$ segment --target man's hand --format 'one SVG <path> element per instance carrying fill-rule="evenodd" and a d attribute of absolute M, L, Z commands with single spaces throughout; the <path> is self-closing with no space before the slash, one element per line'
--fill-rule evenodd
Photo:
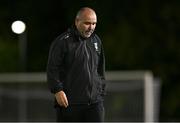
<path fill-rule="evenodd" d="M 65 108 L 69 105 L 68 102 L 66 95 L 64 92 L 65 91 L 60 91 L 56 93 L 55 96 L 56 99 L 59 105 L 65 107 Z"/>

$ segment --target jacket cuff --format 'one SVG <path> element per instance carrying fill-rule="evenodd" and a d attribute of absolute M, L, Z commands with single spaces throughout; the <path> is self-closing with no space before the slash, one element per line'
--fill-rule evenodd
<path fill-rule="evenodd" d="M 55 87 L 51 89 L 51 92 L 55 94 L 56 93 L 63 90 L 63 86 L 62 83 L 58 83 Z"/>

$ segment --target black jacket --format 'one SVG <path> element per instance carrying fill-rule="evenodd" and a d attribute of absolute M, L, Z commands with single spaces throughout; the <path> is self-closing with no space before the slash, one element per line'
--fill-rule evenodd
<path fill-rule="evenodd" d="M 87 38 L 82 38 L 76 28 L 72 27 L 67 30 L 68 31 L 64 33 L 57 37 L 53 42 L 50 48 L 48 61 L 47 68 L 47 73 L 48 85 L 52 93 L 55 93 L 62 90 L 65 92 L 69 102 L 69 104 L 79 104 L 94 103 L 103 99 L 102 96 L 104 93 L 105 84 L 104 83 L 105 75 L 104 77 L 105 69 L 105 62 L 103 49 L 100 38 L 95 34 L 92 34 L 91 37 Z"/>

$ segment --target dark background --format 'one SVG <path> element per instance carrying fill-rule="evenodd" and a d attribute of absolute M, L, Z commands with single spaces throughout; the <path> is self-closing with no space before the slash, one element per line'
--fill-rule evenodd
<path fill-rule="evenodd" d="M 96 32 L 101 38 L 103 42 L 106 56 L 106 70 L 150 70 L 153 72 L 154 76 L 160 78 L 162 82 L 160 109 L 160 121 L 180 121 L 180 67 L 180 0 L 118 0 L 110 0 L 112 1 L 104 0 L 1 0 L 0 3 L 0 72 L 20 72 L 20 68 L 18 52 L 18 36 L 11 31 L 11 23 L 16 20 L 21 20 L 25 22 L 27 27 L 26 29 L 28 45 L 27 50 L 27 72 L 45 72 L 48 55 L 49 47 L 51 43 L 56 37 L 67 29 L 74 21 L 75 14 L 81 7 L 88 6 L 93 8 L 97 12 L 98 20 Z"/>

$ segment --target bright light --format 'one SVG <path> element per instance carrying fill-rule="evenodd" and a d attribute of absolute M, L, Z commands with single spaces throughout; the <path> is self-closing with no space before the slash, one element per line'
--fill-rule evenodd
<path fill-rule="evenodd" d="M 11 26 L 12 31 L 17 34 L 20 34 L 24 32 L 26 27 L 25 23 L 19 20 L 18 21 L 14 21 Z"/>

